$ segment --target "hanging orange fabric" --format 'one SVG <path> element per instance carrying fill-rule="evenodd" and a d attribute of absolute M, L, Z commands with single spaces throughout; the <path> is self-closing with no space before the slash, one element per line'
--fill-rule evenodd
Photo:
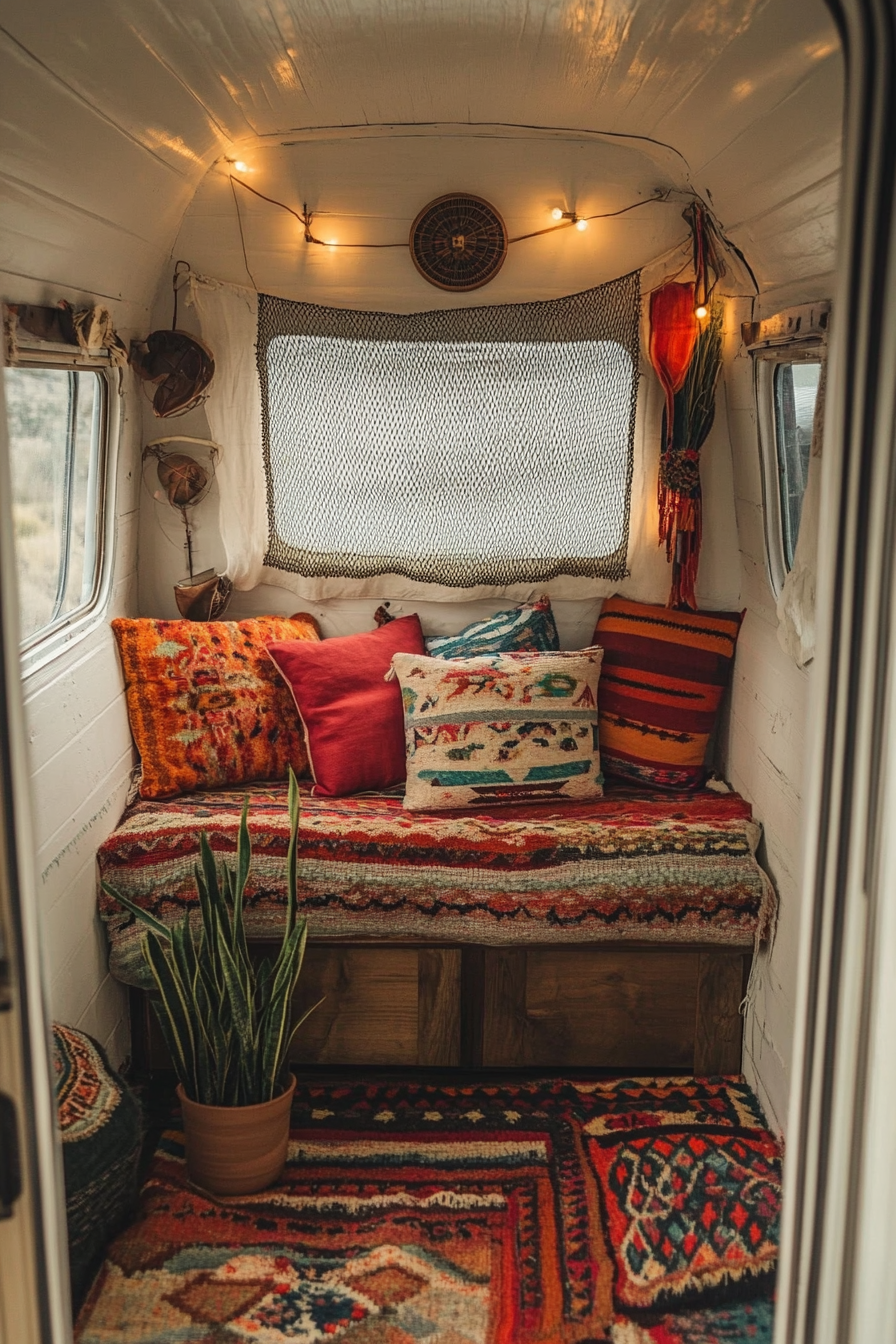
<path fill-rule="evenodd" d="M 666 439 L 671 444 L 673 434 L 674 396 L 683 384 L 695 348 L 699 327 L 695 313 L 694 284 L 670 282 L 653 291 L 650 298 L 649 317 L 650 321 L 649 358 L 664 390 L 666 398 Z"/>

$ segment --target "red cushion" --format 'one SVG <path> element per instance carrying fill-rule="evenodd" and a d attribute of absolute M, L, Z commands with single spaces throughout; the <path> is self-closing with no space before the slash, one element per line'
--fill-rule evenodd
<path fill-rule="evenodd" d="M 303 640 L 268 644 L 268 652 L 292 692 L 304 729 L 309 760 L 317 795 L 335 797 L 391 787 L 405 780 L 405 745 L 401 692 L 398 680 L 384 681 L 395 653 L 426 654 L 423 634 L 417 614 L 394 620 L 370 632 L 326 639 L 313 645 Z M 310 648 L 315 656 L 306 656 Z"/>

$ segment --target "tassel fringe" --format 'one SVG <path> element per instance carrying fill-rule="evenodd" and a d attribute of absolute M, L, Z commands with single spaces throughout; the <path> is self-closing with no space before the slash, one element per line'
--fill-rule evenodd
<path fill-rule="evenodd" d="M 660 482 L 658 492 L 660 545 L 665 543 L 666 558 L 672 565 L 672 582 L 667 606 L 671 608 L 686 608 L 697 611 L 695 590 L 702 539 L 702 499 L 699 495 L 695 497 L 670 490 Z"/>

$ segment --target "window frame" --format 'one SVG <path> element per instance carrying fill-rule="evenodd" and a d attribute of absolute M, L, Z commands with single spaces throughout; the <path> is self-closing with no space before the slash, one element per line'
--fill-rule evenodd
<path fill-rule="evenodd" d="M 39 670 L 99 625 L 105 613 L 111 592 L 115 534 L 115 512 L 114 504 L 117 455 L 113 448 L 118 444 L 121 420 L 118 378 L 109 358 L 98 354 L 79 358 L 46 347 L 42 349 L 19 348 L 16 364 L 3 367 L 37 370 L 44 369 L 66 373 L 91 372 L 97 374 L 101 402 L 96 453 L 94 500 L 92 515 L 95 521 L 92 540 L 93 560 L 93 580 L 88 598 L 71 611 L 59 616 L 19 643 L 22 676 L 27 676 Z"/>
<path fill-rule="evenodd" d="M 777 372 L 781 365 L 799 363 L 823 363 L 826 356 L 826 342 L 817 336 L 786 341 L 752 350 L 754 379 L 754 395 L 757 414 L 767 575 L 775 600 L 779 597 L 791 567 L 787 564 L 784 521 L 781 497 L 781 460 L 779 452 L 777 412 L 775 397 Z"/>

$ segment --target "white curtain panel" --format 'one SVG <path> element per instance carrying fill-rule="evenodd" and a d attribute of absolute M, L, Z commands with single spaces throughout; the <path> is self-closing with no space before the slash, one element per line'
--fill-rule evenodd
<path fill-rule="evenodd" d="M 799 667 L 804 667 L 814 658 L 816 630 L 815 623 L 817 559 L 818 554 L 821 463 L 827 364 L 824 360 L 821 370 L 814 414 L 807 482 L 801 510 L 799 530 L 792 567 L 786 578 L 777 602 L 778 639 L 781 646 Z"/>
<path fill-rule="evenodd" d="M 220 530 L 226 557 L 226 574 L 241 592 L 269 584 L 312 602 L 336 597 L 451 602 L 500 597 L 522 602 L 546 592 L 556 600 L 596 599 L 618 591 L 635 600 L 665 604 L 669 593 L 670 569 L 657 539 L 657 475 L 663 395 L 651 371 L 642 369 L 639 388 L 631 496 L 628 578 L 619 582 L 563 575 L 543 583 L 455 588 L 413 581 L 398 574 L 359 579 L 304 577 L 264 565 L 268 542 L 267 488 L 263 460 L 260 388 L 256 362 L 258 300 L 255 291 L 195 275 L 190 278 L 187 300 L 198 313 L 203 337 L 215 356 L 216 372 L 205 407 L 211 436 L 224 449 L 217 471 L 220 500 Z M 735 518 L 731 453 L 721 389 L 715 424 L 701 457 L 705 505 L 703 548 L 697 590 L 699 604 L 707 609 L 735 609 L 739 603 L 740 565 Z"/>
<path fill-rule="evenodd" d="M 260 387 L 256 368 L 257 294 L 253 291 L 191 274 L 186 301 L 198 312 L 203 338 L 215 357 L 215 374 L 205 408 L 211 437 L 223 447 L 217 471 L 220 498 L 219 525 L 227 559 L 226 572 L 238 590 L 250 590 L 263 582 L 268 523 L 263 459 Z"/>

